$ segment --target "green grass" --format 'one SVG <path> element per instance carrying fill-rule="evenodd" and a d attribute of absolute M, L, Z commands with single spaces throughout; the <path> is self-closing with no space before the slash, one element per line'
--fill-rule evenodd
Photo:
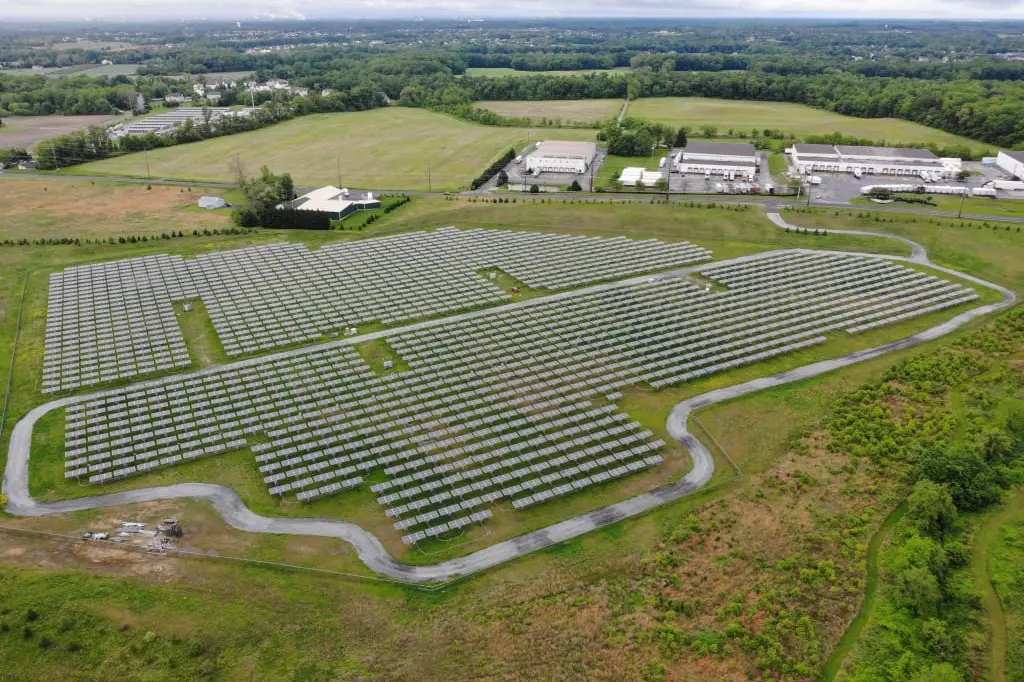
<path fill-rule="evenodd" d="M 1003 508 L 986 519 L 976 535 L 972 558 L 972 569 L 976 580 L 981 589 L 981 598 L 988 616 L 990 633 L 988 671 L 991 682 L 1021 682 L 1024 678 L 1024 583 L 1019 574 L 1024 562 L 1024 491 L 1019 490 L 1009 496 Z"/>
<path fill-rule="evenodd" d="M 893 529 L 906 513 L 906 507 L 904 503 L 891 513 L 872 536 L 867 549 L 866 564 L 867 570 L 864 597 L 857 614 L 832 652 L 824 667 L 821 678 L 822 682 L 831 682 L 836 679 L 842 668 L 843 663 L 856 644 L 865 626 L 869 622 L 876 600 L 879 581 L 879 550 Z"/>
<path fill-rule="evenodd" d="M 554 76 L 575 76 L 595 74 L 626 75 L 631 71 L 628 67 L 624 67 L 613 69 L 592 69 L 570 70 L 536 71 L 523 71 L 505 67 L 468 67 L 466 71 L 466 77 L 483 77 L 492 78 L 501 77 Z"/>
<path fill-rule="evenodd" d="M 136 75 L 138 68 L 138 64 L 111 64 L 107 65 L 100 65 L 77 72 L 73 75 L 94 77 L 105 76 L 111 77 L 118 76 L 132 76 Z"/>
<path fill-rule="evenodd" d="M 649 119 L 674 126 L 717 126 L 720 135 L 731 129 L 750 133 L 751 129 L 774 129 L 800 136 L 838 132 L 881 142 L 908 144 L 924 144 L 933 142 L 941 146 L 963 143 L 977 152 L 991 148 L 985 144 L 911 122 L 890 118 L 868 119 L 851 117 L 816 109 L 800 104 L 703 98 L 666 97 L 638 99 L 630 103 L 629 115 Z"/>
<path fill-rule="evenodd" d="M 660 160 L 664 155 L 664 150 L 659 150 L 654 154 L 648 157 L 625 157 L 608 155 L 595 177 L 594 184 L 595 188 L 603 188 L 608 191 L 611 182 L 619 177 L 624 169 L 628 167 L 642 167 L 653 172 L 658 170 Z M 633 191 L 633 187 L 625 187 L 623 191 Z M 646 190 L 651 191 L 650 186 Z"/>
<path fill-rule="evenodd" d="M 240 158 L 249 174 L 258 174 L 261 165 L 269 165 L 274 172 L 290 172 L 298 186 L 337 185 L 378 190 L 455 190 L 468 188 L 470 181 L 510 147 L 521 148 L 530 139 L 542 139 L 547 133 L 534 129 L 491 127 L 472 124 L 441 114 L 418 109 L 394 107 L 364 112 L 310 115 L 255 131 L 151 151 L 148 156 L 153 177 L 187 180 L 232 181 L 229 165 L 235 157 Z M 136 153 L 74 167 L 73 173 L 146 177 L 145 155 Z M 574 140 L 594 139 L 592 130 L 559 131 L 559 137 Z"/>
<path fill-rule="evenodd" d="M 891 206 L 898 207 L 943 211 L 958 213 L 962 209 L 963 213 L 999 217 L 1009 217 L 1020 218 L 1024 217 L 1024 200 L 1006 199 L 995 199 L 979 197 L 969 197 L 962 200 L 952 196 L 934 195 L 908 195 L 916 199 L 921 198 L 930 199 L 931 205 L 911 204 L 896 202 Z M 878 204 L 865 197 L 857 197 L 850 202 L 856 205 L 878 206 Z"/>
<path fill-rule="evenodd" d="M 622 99 L 592 99 L 588 100 L 551 100 L 529 101 L 486 101 L 475 103 L 476 107 L 489 110 L 510 118 L 527 118 L 537 124 L 542 123 L 554 126 L 563 124 L 584 125 L 596 124 L 616 117 L 624 103 Z M 556 138 L 560 133 L 552 132 L 548 135 Z"/>
<path fill-rule="evenodd" d="M 984 278 L 1012 288 L 1019 292 L 1024 292 L 1024 268 L 1019 267 L 1024 254 L 1024 230 L 1020 225 L 988 221 L 974 220 L 910 215 L 896 212 L 862 212 L 859 218 L 856 210 L 811 208 L 785 212 L 786 219 L 793 224 L 811 229 L 852 229 L 885 232 L 910 238 L 925 246 L 933 262 Z"/>

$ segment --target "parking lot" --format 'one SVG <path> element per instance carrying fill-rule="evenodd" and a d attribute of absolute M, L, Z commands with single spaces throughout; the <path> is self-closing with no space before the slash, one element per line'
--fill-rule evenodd
<path fill-rule="evenodd" d="M 535 184 L 541 187 L 549 187 L 568 188 L 574 181 L 578 181 L 583 191 L 593 191 L 594 179 L 600 171 L 607 156 L 605 148 L 598 148 L 594 159 L 588 171 L 583 174 L 544 172 L 534 175 L 526 173 L 526 157 L 535 152 L 537 148 L 536 142 L 523 151 L 519 162 L 512 161 L 505 168 L 509 185 L 520 185 L 529 186 Z"/>

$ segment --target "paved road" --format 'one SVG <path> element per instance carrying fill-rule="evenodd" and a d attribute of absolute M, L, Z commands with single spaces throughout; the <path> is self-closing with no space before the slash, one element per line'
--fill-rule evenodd
<path fill-rule="evenodd" d="M 165 499 L 196 498 L 208 500 L 232 527 L 249 532 L 324 536 L 345 540 L 354 546 L 361 561 L 372 570 L 389 578 L 415 583 L 440 582 L 485 570 L 537 550 L 583 535 L 603 526 L 641 514 L 695 492 L 707 484 L 714 472 L 714 459 L 704 444 L 688 430 L 688 418 L 693 411 L 764 389 L 814 377 L 897 350 L 908 348 L 942 337 L 973 320 L 1013 305 L 1018 295 L 1011 290 L 950 269 L 930 264 L 923 246 L 892 235 L 892 239 L 911 244 L 913 254 L 909 259 L 898 256 L 855 254 L 859 256 L 928 264 L 939 270 L 997 290 L 1004 296 L 1001 301 L 972 309 L 927 330 L 901 340 L 696 396 L 677 404 L 666 421 L 669 433 L 689 450 L 694 466 L 680 481 L 524 535 L 495 544 L 461 558 L 427 566 L 407 566 L 390 555 L 376 536 L 351 523 L 327 519 L 264 517 L 253 513 L 234 490 L 215 484 L 191 483 L 148 488 L 50 503 L 35 501 L 28 492 L 28 464 L 33 430 L 37 420 L 50 411 L 96 395 L 63 398 L 35 408 L 14 427 L 2 489 L 8 496 L 7 512 L 23 516 L 36 516 Z M 384 334 L 401 333 L 401 328 L 341 340 L 331 343 L 355 343 Z M 701 269 L 700 265 L 664 274 L 658 277 L 680 276 Z M 770 214 L 772 222 L 781 228 L 790 227 L 776 211 Z M 546 297 L 510 305 L 536 305 L 552 298 Z M 736 259 L 747 260 L 767 257 L 779 252 L 769 252 Z M 448 322 L 450 318 L 409 326 L 413 328 Z M 557 295 L 572 296 L 593 291 L 595 287 Z M 298 349 L 278 355 L 295 355 L 311 349 Z M 464 314 L 460 317 L 488 314 L 491 310 Z M 265 361 L 264 357 L 241 362 L 246 363 Z M 624 286 L 621 282 L 596 287 Z M 625 285 L 648 277 L 630 279 Z"/>

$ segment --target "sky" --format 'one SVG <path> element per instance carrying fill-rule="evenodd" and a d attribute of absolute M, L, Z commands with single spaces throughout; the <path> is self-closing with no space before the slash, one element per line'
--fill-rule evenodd
<path fill-rule="evenodd" d="M 1024 19 L 1024 0 L 832 0 L 825 2 L 819 0 L 589 0 L 552 3 L 548 0 L 517 0 L 513 3 L 496 3 L 491 0 L 220 0 L 213 4 L 206 0 L 177 0 L 170 2 L 147 0 L 122 0 L 98 3 L 93 0 L 0 0 L 0 17 L 46 21 L 53 20 L 113 19 L 138 21 L 152 19 L 222 19 L 243 20 L 257 18 L 366 18 L 387 16 L 402 17 L 551 17 L 555 16 L 642 17 L 668 16 L 682 18 L 705 17 L 820 17 L 958 19 Z"/>

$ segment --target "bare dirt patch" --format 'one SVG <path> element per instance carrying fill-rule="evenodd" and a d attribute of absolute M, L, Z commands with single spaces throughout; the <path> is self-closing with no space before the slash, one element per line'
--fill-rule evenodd
<path fill-rule="evenodd" d="M 16 177 L 4 177 L 0 183 L 0 239 L 71 237 L 100 238 L 136 235 L 159 236 L 163 232 L 229 227 L 229 215 L 209 212 L 193 207 L 200 196 L 214 191 L 155 185 L 148 189 L 146 185 L 56 178 Z"/>
<path fill-rule="evenodd" d="M 4 127 L 0 129 L 0 147 L 9 148 L 28 148 L 41 141 L 77 130 L 83 129 L 93 125 L 100 125 L 114 117 L 106 115 L 88 116 L 46 116 L 24 117 L 4 117 Z"/>

